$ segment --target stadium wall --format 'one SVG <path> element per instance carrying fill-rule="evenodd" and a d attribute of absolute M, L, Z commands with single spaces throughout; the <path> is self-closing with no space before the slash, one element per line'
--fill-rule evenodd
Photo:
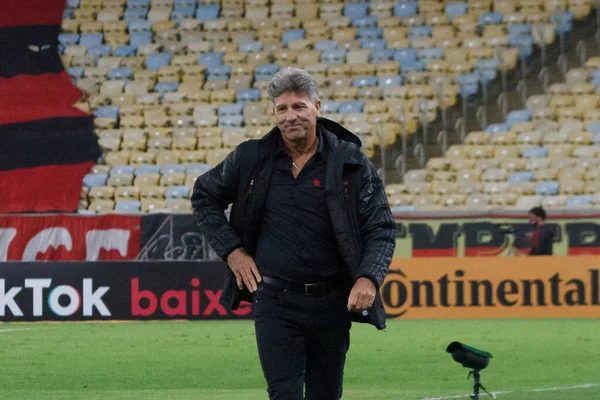
<path fill-rule="evenodd" d="M 7 321 L 137 320 L 192 319 L 225 319 L 250 318 L 252 305 L 244 303 L 235 311 L 228 310 L 219 303 L 227 265 L 221 262 L 191 262 L 62 262 L 42 263 L 38 262 L 0 263 L 0 320 Z"/>
<path fill-rule="evenodd" d="M 0 261 L 85 261 L 164 260 L 189 260 L 212 259 L 210 250 L 197 230 L 194 218 L 189 214 L 163 214 L 125 215 L 111 214 L 96 216 L 89 216 L 62 214 L 46 214 L 16 215 L 0 215 Z M 398 227 L 395 258 L 442 257 L 516 256 L 526 254 L 528 250 L 525 234 L 530 229 L 524 213 L 512 214 L 498 212 L 478 213 L 463 213 L 434 212 L 396 216 Z M 575 255 L 600 254 L 600 214 L 582 214 L 580 210 L 571 212 L 551 213 L 548 223 L 555 231 L 553 251 L 555 255 Z"/>
<path fill-rule="evenodd" d="M 238 310 L 231 311 L 219 304 L 227 266 L 221 262 L 62 262 L 44 263 L 38 262 L 0 263 L 0 320 L 5 322 L 26 321 L 81 321 L 185 319 L 196 320 L 252 318 L 252 305 L 244 302 Z M 381 289 L 381 295 L 388 317 L 399 319 L 471 319 L 504 318 L 600 318 L 600 258 L 593 256 L 556 256 L 552 257 L 518 257 L 507 263 L 505 258 L 491 257 L 469 258 L 428 258 L 394 259 L 389 273 Z"/>

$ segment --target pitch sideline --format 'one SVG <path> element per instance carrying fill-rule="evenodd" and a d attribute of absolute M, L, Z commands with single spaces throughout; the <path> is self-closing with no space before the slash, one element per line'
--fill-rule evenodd
<path fill-rule="evenodd" d="M 31 328 L 15 328 L 11 329 L 0 329 L 0 333 L 8 333 L 22 331 L 29 331 L 33 329 Z"/>
<path fill-rule="evenodd" d="M 571 386 L 559 387 L 535 388 L 530 390 L 524 391 L 519 390 L 497 391 L 489 392 L 495 396 L 500 395 L 519 392 L 533 392 L 556 391 L 568 390 L 581 389 L 585 389 L 589 388 L 600 387 L 600 383 L 588 383 L 584 384 Z M 448 400 L 453 399 L 470 398 L 470 393 L 465 395 L 459 395 L 436 397 L 431 397 L 420 399 L 423 400 Z"/>

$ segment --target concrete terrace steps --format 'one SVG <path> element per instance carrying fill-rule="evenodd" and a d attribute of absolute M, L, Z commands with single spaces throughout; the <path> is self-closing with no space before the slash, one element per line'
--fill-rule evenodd
<path fill-rule="evenodd" d="M 584 44 L 588 58 L 600 54 L 596 40 L 595 35 L 597 29 L 596 12 L 592 12 L 584 21 L 576 22 L 572 31 L 565 37 L 564 46 L 568 65 L 566 69 L 580 66 L 580 55 L 577 45 L 581 40 Z M 534 52 L 527 60 L 527 96 L 543 93 L 542 84 L 538 78 L 542 62 L 540 49 L 536 46 Z M 498 96 L 502 93 L 502 80 L 499 72 L 498 77 L 488 85 L 488 91 L 487 124 L 504 122 L 501 108 L 497 103 Z M 549 84 L 564 82 L 557 63 L 560 53 L 560 43 L 558 37 L 556 41 L 546 48 L 546 64 Z M 507 76 L 508 90 L 507 94 L 508 112 L 524 108 L 521 102 L 521 94 L 516 90 L 521 77 L 521 68 L 520 63 L 515 70 L 509 72 Z M 441 145 L 435 140 L 442 127 L 441 113 L 438 111 L 438 118 L 429 125 L 429 139 L 425 146 L 426 159 L 434 157 L 442 157 Z M 398 183 L 402 181 L 401 173 L 394 167 L 394 162 L 403 150 L 399 140 L 386 154 L 386 183 Z M 455 130 L 455 121 L 462 116 L 462 106 L 460 96 L 457 104 L 447 111 L 448 131 L 448 147 L 461 142 L 460 133 Z M 478 94 L 470 98 L 468 104 L 466 132 L 481 130 L 480 122 L 476 116 L 476 111 L 483 103 L 483 97 L 481 89 Z M 423 168 L 413 154 L 414 144 L 412 137 L 408 142 L 407 170 Z M 381 167 L 381 156 L 378 151 L 373 159 L 376 166 Z M 416 134 L 420 140 L 422 136 L 421 126 Z"/>

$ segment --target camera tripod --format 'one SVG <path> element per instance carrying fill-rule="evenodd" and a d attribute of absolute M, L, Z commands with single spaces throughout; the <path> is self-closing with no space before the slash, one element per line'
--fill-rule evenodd
<path fill-rule="evenodd" d="M 468 380 L 472 375 L 474 378 L 474 383 L 473 394 L 469 396 L 473 400 L 479 400 L 480 389 L 481 389 L 486 393 L 493 399 L 495 400 L 496 396 L 493 394 L 487 391 L 483 385 L 481 384 L 480 377 L 480 370 L 475 369 L 470 371 L 468 375 Z"/>

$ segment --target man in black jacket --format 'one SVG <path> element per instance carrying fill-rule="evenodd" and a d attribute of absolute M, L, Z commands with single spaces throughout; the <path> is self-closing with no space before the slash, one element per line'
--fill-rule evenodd
<path fill-rule="evenodd" d="M 241 301 L 253 301 L 256 335 L 260 360 L 267 383 L 270 399 L 301 400 L 305 384 L 307 400 L 331 400 L 341 398 L 344 362 L 349 345 L 350 321 L 367 322 L 382 330 L 385 326 L 385 314 L 378 292 L 388 271 L 395 245 L 395 223 L 380 179 L 373 165 L 360 150 L 360 139 L 338 124 L 320 117 L 320 102 L 317 97 L 317 83 L 306 71 L 287 67 L 276 74 L 268 86 L 277 126 L 263 138 L 242 143 L 218 166 L 197 179 L 192 196 L 192 205 L 199 228 L 215 251 L 229 266 L 221 303 L 235 310 Z M 223 212 L 232 204 L 229 222 Z"/>

